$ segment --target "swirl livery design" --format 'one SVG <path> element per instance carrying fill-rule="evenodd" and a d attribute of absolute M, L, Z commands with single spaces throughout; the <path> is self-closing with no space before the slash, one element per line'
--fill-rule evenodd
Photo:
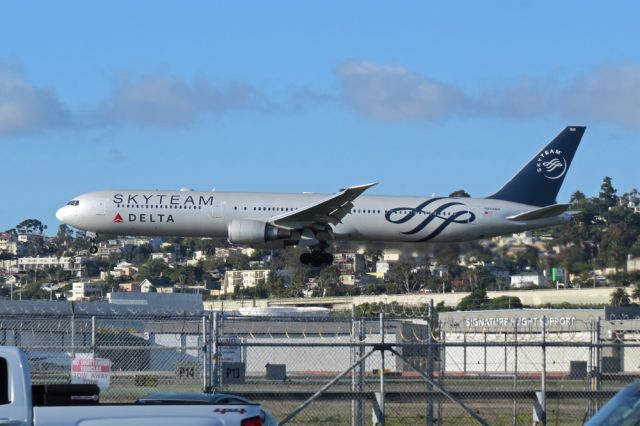
<path fill-rule="evenodd" d="M 447 227 L 453 223 L 464 224 L 470 223 L 475 221 L 476 215 L 472 212 L 468 210 L 462 210 L 450 209 L 455 206 L 467 206 L 463 203 L 456 201 L 445 202 L 438 206 L 431 205 L 441 200 L 448 200 L 445 198 L 440 197 L 430 199 L 420 204 L 414 208 L 408 207 L 400 207 L 388 210 L 385 215 L 385 218 L 388 222 L 396 224 L 403 224 L 408 222 L 417 217 L 422 220 L 412 229 L 401 233 L 408 235 L 414 235 L 419 233 L 429 225 L 433 223 L 437 224 L 436 228 L 425 236 L 419 239 L 414 242 L 425 242 L 433 239 L 443 232 Z M 424 209 L 430 206 L 434 209 L 429 212 Z"/>
<path fill-rule="evenodd" d="M 562 151 L 558 149 L 549 149 L 541 152 L 536 161 L 536 171 L 545 177 L 553 180 L 561 178 L 566 173 L 567 167 L 567 161 L 562 155 Z"/>

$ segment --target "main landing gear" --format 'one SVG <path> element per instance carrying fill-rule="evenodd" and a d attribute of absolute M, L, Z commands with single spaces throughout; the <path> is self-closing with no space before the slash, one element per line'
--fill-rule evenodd
<path fill-rule="evenodd" d="M 305 265 L 310 265 L 314 267 L 319 267 L 325 265 L 330 265 L 334 262 L 334 257 L 332 254 L 322 251 L 312 251 L 303 253 L 300 257 L 300 262 Z"/>

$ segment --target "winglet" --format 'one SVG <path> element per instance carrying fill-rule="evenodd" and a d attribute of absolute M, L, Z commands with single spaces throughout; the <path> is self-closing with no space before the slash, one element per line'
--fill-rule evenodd
<path fill-rule="evenodd" d="M 354 186 L 340 189 L 339 192 L 345 192 L 349 190 L 358 191 L 356 190 L 361 190 L 361 192 L 365 191 L 365 190 L 378 184 L 380 182 L 373 182 L 368 184 L 358 185 Z"/>

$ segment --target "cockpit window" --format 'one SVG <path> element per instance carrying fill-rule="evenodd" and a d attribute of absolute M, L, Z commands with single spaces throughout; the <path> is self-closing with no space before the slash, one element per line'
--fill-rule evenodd
<path fill-rule="evenodd" d="M 66 204 L 72 206 L 77 206 L 79 205 L 79 201 L 77 200 L 73 200 L 69 202 Z"/>

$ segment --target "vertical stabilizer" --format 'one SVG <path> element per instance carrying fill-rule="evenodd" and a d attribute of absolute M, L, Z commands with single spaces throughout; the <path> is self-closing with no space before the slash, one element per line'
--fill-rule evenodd
<path fill-rule="evenodd" d="M 582 126 L 568 126 L 546 146 L 509 181 L 497 192 L 487 198 L 502 200 L 543 207 L 556 203 L 557 195 L 562 184 L 586 127 Z"/>

